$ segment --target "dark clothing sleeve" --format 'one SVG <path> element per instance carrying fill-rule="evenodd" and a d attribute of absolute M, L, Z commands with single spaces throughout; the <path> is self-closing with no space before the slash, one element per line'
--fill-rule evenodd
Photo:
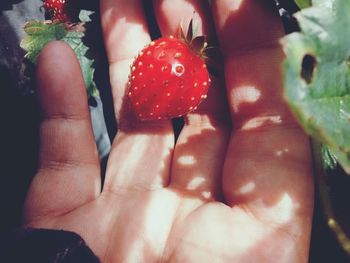
<path fill-rule="evenodd" d="M 100 262 L 98 259 L 80 236 L 72 232 L 56 230 L 38 229 L 18 229 L 3 235 L 0 240 L 0 262 L 13 263 L 33 262 L 38 263 L 89 263 L 96 263 Z"/>

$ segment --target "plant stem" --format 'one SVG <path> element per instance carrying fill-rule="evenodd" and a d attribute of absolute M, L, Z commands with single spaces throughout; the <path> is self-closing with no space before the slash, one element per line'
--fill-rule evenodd
<path fill-rule="evenodd" d="M 334 212 L 332 205 L 331 197 L 330 196 L 329 187 L 327 183 L 327 175 L 325 171 L 321 154 L 321 143 L 320 143 L 313 139 L 311 139 L 314 167 L 314 171 L 316 186 L 318 190 L 323 211 L 328 226 L 333 233 L 338 242 L 343 250 L 350 256 L 350 240 L 341 225 L 338 221 Z"/>

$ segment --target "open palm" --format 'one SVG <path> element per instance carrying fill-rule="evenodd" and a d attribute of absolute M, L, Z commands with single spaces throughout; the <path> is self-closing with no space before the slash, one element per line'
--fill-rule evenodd
<path fill-rule="evenodd" d="M 132 58 L 150 41 L 141 0 L 101 0 L 101 14 L 106 48 L 109 60 L 113 99 L 119 130 L 112 147 L 102 188 L 98 155 L 93 137 L 83 80 L 73 52 L 63 43 L 55 42 L 47 45 L 39 58 L 38 74 L 39 94 L 43 112 L 41 131 L 40 167 L 29 190 L 24 213 L 26 226 L 69 230 L 80 234 L 102 262 L 307 262 L 313 201 L 311 160 L 307 138 L 295 123 L 282 99 L 281 91 L 283 54 L 278 42 L 283 32 L 272 0 L 216 0 L 210 5 L 201 0 L 154 0 L 155 15 L 163 35 L 174 34 L 180 23 L 186 24 L 193 18 L 212 42 L 218 37 L 224 57 L 224 78 L 215 77 L 207 99 L 198 110 L 185 116 L 185 124 L 175 144 L 171 121 L 138 122 L 128 117 L 124 96 Z"/>

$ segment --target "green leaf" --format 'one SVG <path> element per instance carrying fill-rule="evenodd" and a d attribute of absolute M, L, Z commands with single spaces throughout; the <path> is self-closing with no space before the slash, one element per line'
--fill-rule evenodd
<path fill-rule="evenodd" d="M 346 171 L 350 174 L 350 37 L 350 21 L 348 17 L 350 10 L 350 0 L 333 0 L 331 8 L 325 5 L 321 5 L 301 10 L 295 14 L 302 32 L 293 33 L 285 37 L 282 41 L 286 55 L 284 66 L 284 95 L 293 112 L 307 133 L 320 141 L 328 147 Z"/>
<path fill-rule="evenodd" d="M 332 8 L 334 3 L 334 0 L 312 0 L 312 5 L 315 6 L 320 6 L 330 8 Z"/>
<path fill-rule="evenodd" d="M 298 5 L 300 9 L 310 7 L 311 5 L 311 0 L 295 0 L 296 4 Z"/>
<path fill-rule="evenodd" d="M 84 23 L 91 21 L 90 16 L 93 12 L 85 10 L 81 10 L 79 17 L 82 23 L 76 24 L 67 24 L 55 22 L 41 21 L 33 21 L 29 22 L 24 26 L 24 30 L 27 35 L 25 37 L 21 42 L 21 47 L 28 53 L 24 56 L 36 65 L 38 55 L 39 55 L 43 47 L 50 41 L 59 40 L 66 42 L 74 51 L 80 64 L 87 90 L 88 96 L 98 96 L 98 91 L 93 79 L 94 75 L 93 60 L 87 57 L 88 48 L 84 43 L 83 39 L 85 35 L 84 32 L 85 28 Z"/>
<path fill-rule="evenodd" d="M 91 20 L 90 16 L 94 13 L 93 11 L 85 10 L 81 10 L 79 14 L 79 18 L 81 22 L 88 23 L 86 22 L 91 22 Z"/>
<path fill-rule="evenodd" d="M 49 42 L 53 40 L 59 40 L 63 38 L 67 33 L 67 32 L 63 24 L 57 23 L 51 23 L 35 21 L 30 21 L 25 24 L 24 30 L 27 35 L 21 42 L 21 47 L 28 53 L 24 56 L 34 63 L 36 63 L 37 58 L 42 48 Z"/>

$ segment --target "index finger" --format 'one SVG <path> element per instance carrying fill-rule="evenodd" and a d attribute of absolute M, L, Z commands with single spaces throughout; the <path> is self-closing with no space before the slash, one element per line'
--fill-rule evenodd
<path fill-rule="evenodd" d="M 126 96 L 128 79 L 130 72 L 130 67 L 134 59 L 138 54 L 151 40 L 149 33 L 142 0 L 101 0 L 100 6 L 102 25 L 106 50 L 109 62 L 111 86 L 115 113 L 118 121 L 119 130 L 113 143 L 107 166 L 106 177 L 104 185 L 104 193 L 119 191 L 120 189 L 129 190 L 132 188 L 137 189 L 145 189 L 163 187 L 168 181 L 168 174 L 174 141 L 174 139 L 171 122 L 167 121 L 161 121 L 156 123 L 148 122 L 138 122 L 128 114 L 130 110 L 128 105 Z M 147 164 L 148 169 L 145 169 L 145 164 Z M 151 148 L 153 154 L 149 154 Z"/>
<path fill-rule="evenodd" d="M 114 107 L 116 118 L 120 121 L 122 113 L 122 108 L 126 106 L 123 103 L 127 87 L 128 78 L 130 71 L 130 67 L 134 58 L 141 50 L 144 47 L 151 41 L 143 8 L 142 1 L 138 0 L 123 1 L 121 0 L 104 0 L 100 2 L 101 22 L 105 46 L 106 52 L 110 67 L 110 78 Z"/>

